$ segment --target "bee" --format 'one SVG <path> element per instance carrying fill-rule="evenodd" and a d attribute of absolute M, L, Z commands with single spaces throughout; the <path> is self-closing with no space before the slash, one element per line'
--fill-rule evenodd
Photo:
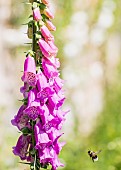
<path fill-rule="evenodd" d="M 96 152 L 88 150 L 88 154 L 90 157 L 90 159 L 91 157 L 93 162 L 98 161 L 98 156 L 96 155 L 102 151 L 100 150 Z"/>

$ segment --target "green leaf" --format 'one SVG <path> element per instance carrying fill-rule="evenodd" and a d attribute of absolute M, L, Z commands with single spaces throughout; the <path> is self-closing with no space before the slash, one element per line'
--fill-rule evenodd
<path fill-rule="evenodd" d="M 31 155 L 35 155 L 36 153 L 36 149 L 34 147 L 30 152 Z"/>
<path fill-rule="evenodd" d="M 48 20 L 48 18 L 45 14 L 41 14 L 43 22 L 46 22 L 44 21 Z"/>
<path fill-rule="evenodd" d="M 29 99 L 25 98 L 21 100 L 17 100 L 25 103 L 23 104 L 26 105 L 28 100 Z"/>
<path fill-rule="evenodd" d="M 42 3 L 40 3 L 39 6 L 41 10 L 44 10 L 46 7 L 46 5 Z"/>
<path fill-rule="evenodd" d="M 21 132 L 24 134 L 22 135 L 27 135 L 32 133 L 30 129 L 27 127 L 25 127 L 21 129 Z"/>
<path fill-rule="evenodd" d="M 25 164 L 31 165 L 31 163 L 25 162 L 20 162 L 18 163 Z"/>
<path fill-rule="evenodd" d="M 31 15 L 27 18 L 33 18 L 33 15 Z"/>

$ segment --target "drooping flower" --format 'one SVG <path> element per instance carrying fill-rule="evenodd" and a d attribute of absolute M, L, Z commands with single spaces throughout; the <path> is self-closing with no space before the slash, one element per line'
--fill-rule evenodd
<path fill-rule="evenodd" d="M 54 40 L 54 36 L 53 36 L 45 25 L 44 24 L 41 28 L 41 32 L 43 36 L 46 40 L 46 41 L 50 41 Z"/>
<path fill-rule="evenodd" d="M 31 86 L 35 86 L 37 81 L 36 74 L 36 67 L 34 58 L 29 55 L 28 55 L 25 60 L 24 65 L 24 73 L 21 79 L 22 79 L 23 82 L 26 83 Z"/>
<path fill-rule="evenodd" d="M 40 38 L 38 43 L 40 48 L 40 49 L 42 52 L 43 56 L 45 56 L 47 58 L 51 58 L 52 56 L 56 56 L 57 52 L 57 49 L 52 48 L 45 40 L 41 39 Z"/>
<path fill-rule="evenodd" d="M 26 107 L 25 105 L 22 105 L 19 110 L 16 116 L 13 117 L 15 118 L 11 120 L 12 125 L 17 126 L 19 130 L 20 130 L 25 127 L 29 127 L 29 120 L 28 116 L 24 114 L 24 109 L 25 111 Z"/>
<path fill-rule="evenodd" d="M 44 73 L 48 79 L 53 78 L 59 76 L 59 72 L 53 65 L 50 61 L 51 60 L 49 60 L 45 58 L 43 58 L 42 61 L 42 66 Z"/>
<path fill-rule="evenodd" d="M 56 28 L 50 20 L 46 20 L 46 22 L 45 23 L 47 28 L 51 31 L 56 31 Z"/>
<path fill-rule="evenodd" d="M 21 160 L 26 160 L 27 158 L 28 151 L 29 145 L 31 141 L 31 136 L 27 136 L 21 135 L 19 138 L 17 143 L 15 147 L 13 147 L 13 153 L 21 158 Z"/>
<path fill-rule="evenodd" d="M 33 10 L 33 14 L 34 20 L 38 21 L 41 20 L 41 16 L 39 7 L 38 7 Z"/>
<path fill-rule="evenodd" d="M 50 145 L 51 145 L 52 142 L 51 141 L 48 136 L 48 135 L 43 129 L 42 123 L 39 122 L 35 125 L 34 130 L 36 144 L 35 148 L 37 149 L 41 149 L 42 150 L 46 147 Z"/>
<path fill-rule="evenodd" d="M 49 3 L 49 1 L 47 0 L 41 0 L 43 4 L 44 3 L 46 5 L 50 4 Z"/>
<path fill-rule="evenodd" d="M 54 19 L 54 16 L 48 8 L 45 8 L 43 12 L 48 18 L 53 19 Z"/>

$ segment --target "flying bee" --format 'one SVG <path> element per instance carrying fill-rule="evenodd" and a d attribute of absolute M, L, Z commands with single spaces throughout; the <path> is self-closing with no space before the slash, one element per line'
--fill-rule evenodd
<path fill-rule="evenodd" d="M 88 150 L 88 154 L 90 157 L 90 159 L 91 157 L 93 162 L 98 161 L 98 156 L 96 155 L 102 151 L 100 150 L 96 152 Z"/>

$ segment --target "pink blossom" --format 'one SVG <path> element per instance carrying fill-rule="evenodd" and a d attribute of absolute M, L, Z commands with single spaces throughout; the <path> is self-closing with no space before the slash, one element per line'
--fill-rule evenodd
<path fill-rule="evenodd" d="M 56 28 L 50 20 L 46 20 L 46 27 L 51 31 L 56 31 Z"/>
<path fill-rule="evenodd" d="M 44 3 L 46 5 L 50 4 L 49 3 L 49 1 L 47 0 L 41 0 L 43 4 Z"/>
<path fill-rule="evenodd" d="M 22 79 L 23 82 L 26 83 L 31 86 L 35 86 L 37 81 L 36 74 L 36 67 L 34 58 L 28 55 L 26 59 L 25 58 L 24 67 L 24 73 L 21 79 Z"/>
<path fill-rule="evenodd" d="M 43 58 L 42 61 L 42 67 L 44 71 L 44 75 L 45 74 L 47 78 L 52 79 L 55 77 L 57 77 L 59 75 L 59 71 L 56 69 L 50 61 L 51 60 L 46 59 L 48 58 Z"/>
<path fill-rule="evenodd" d="M 39 6 L 37 9 L 36 7 L 33 11 L 33 14 L 34 20 L 38 21 L 41 20 L 41 16 Z"/>
<path fill-rule="evenodd" d="M 56 55 L 58 51 L 58 49 L 55 45 L 53 41 L 48 41 L 48 43 L 51 48 L 54 52 Z"/>
<path fill-rule="evenodd" d="M 43 36 L 46 40 L 46 41 L 50 41 L 54 40 L 54 36 L 53 36 L 45 25 L 44 24 L 41 28 L 41 32 Z"/>
<path fill-rule="evenodd" d="M 57 52 L 57 50 L 55 50 L 52 48 L 51 47 L 47 42 L 42 39 L 39 39 L 39 43 L 38 41 L 40 49 L 41 50 L 43 55 L 48 58 L 54 56 L 56 56 Z"/>
<path fill-rule="evenodd" d="M 48 18 L 53 19 L 54 19 L 54 16 L 48 8 L 45 8 L 44 11 L 44 13 Z"/>

